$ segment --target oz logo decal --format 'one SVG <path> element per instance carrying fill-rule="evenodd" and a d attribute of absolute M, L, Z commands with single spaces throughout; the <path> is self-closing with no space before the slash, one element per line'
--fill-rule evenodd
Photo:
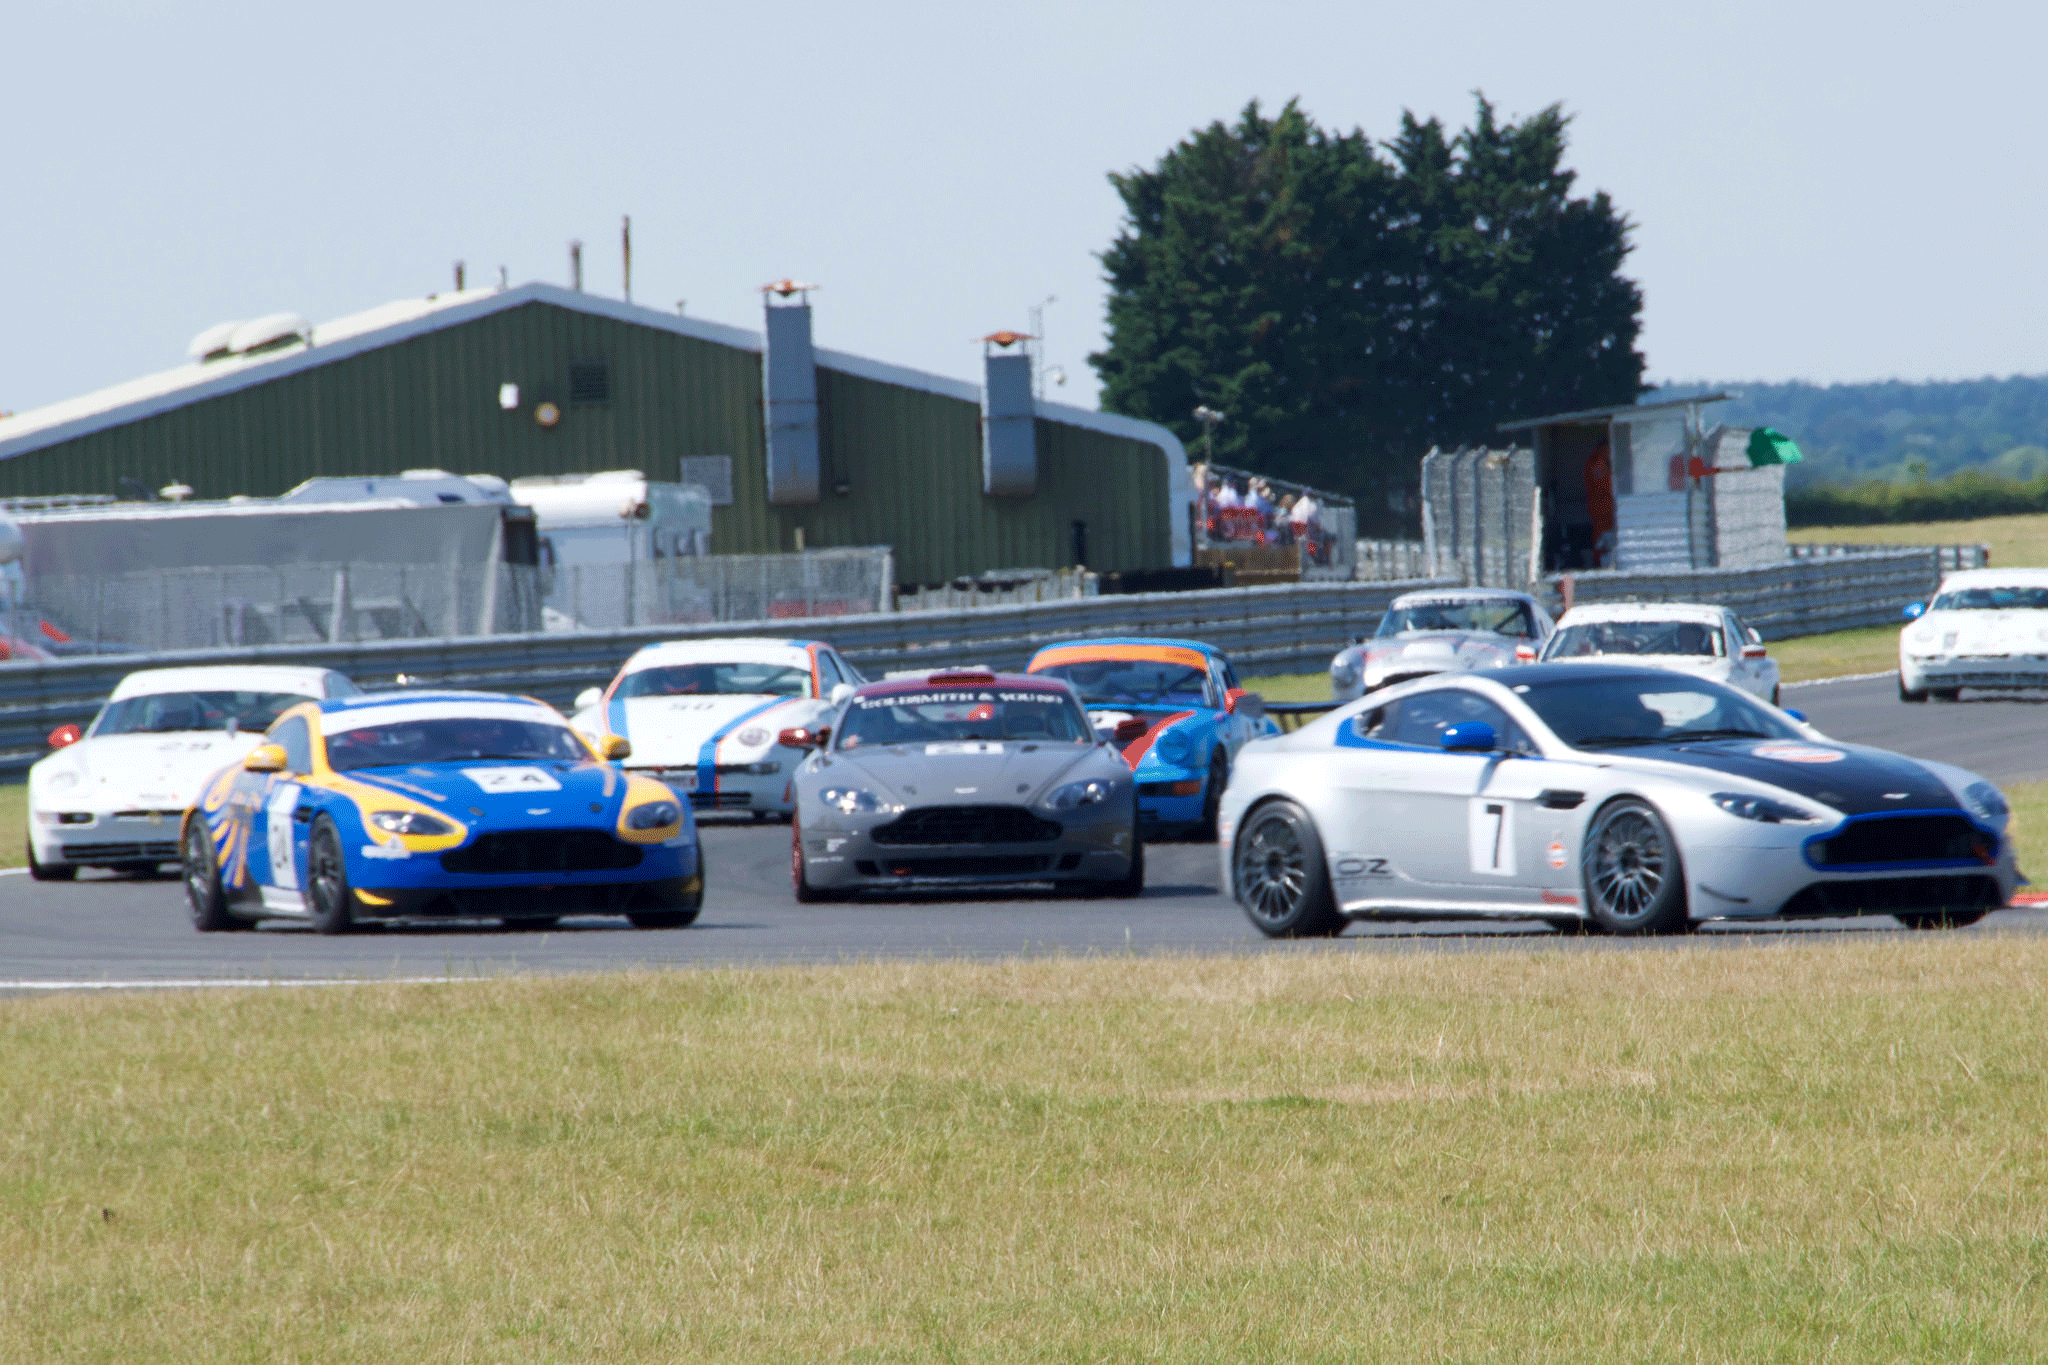
<path fill-rule="evenodd" d="M 1471 869 L 1474 873 L 1511 877 L 1516 875 L 1513 805 L 1509 802 L 1481 797 L 1469 801 L 1468 834 L 1468 849 Z"/>
<path fill-rule="evenodd" d="M 1337 864 L 1337 871 L 1340 876 L 1351 877 L 1367 876 L 1374 877 L 1392 876 L 1390 861 L 1382 857 L 1347 857 L 1339 860 Z"/>

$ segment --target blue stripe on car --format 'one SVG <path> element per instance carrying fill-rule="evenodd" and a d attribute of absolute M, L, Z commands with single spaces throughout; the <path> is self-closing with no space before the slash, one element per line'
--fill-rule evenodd
<path fill-rule="evenodd" d="M 716 749 L 722 739 L 749 721 L 783 704 L 788 698 L 778 698 L 740 715 L 715 732 L 701 747 L 697 768 L 697 794 L 713 795 L 716 790 Z"/>
<path fill-rule="evenodd" d="M 607 713 L 607 727 L 613 734 L 629 738 L 627 730 L 627 707 L 625 699 L 615 694 L 608 704 Z"/>

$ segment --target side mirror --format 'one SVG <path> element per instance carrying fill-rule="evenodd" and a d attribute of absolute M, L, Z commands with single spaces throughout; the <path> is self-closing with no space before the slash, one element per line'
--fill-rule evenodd
<path fill-rule="evenodd" d="M 1226 709 L 1230 714 L 1241 715 L 1254 720 L 1263 718 L 1265 714 L 1265 707 L 1262 695 L 1239 688 L 1230 690 L 1226 695 Z"/>
<path fill-rule="evenodd" d="M 853 696 L 855 689 L 850 683 L 842 682 L 833 687 L 829 694 L 828 701 L 832 706 L 837 707 Z"/>
<path fill-rule="evenodd" d="M 1440 741 L 1443 750 L 1455 752 L 1490 752 L 1497 748 L 1497 736 L 1491 724 L 1479 721 L 1469 721 L 1448 726 L 1441 732 Z"/>
<path fill-rule="evenodd" d="M 579 711 L 598 706 L 603 701 L 603 694 L 602 689 L 595 687 L 588 687 L 576 695 L 573 705 L 573 709 Z"/>
<path fill-rule="evenodd" d="M 600 757 L 608 762 L 620 761 L 632 756 L 632 743 L 625 737 L 613 734 L 600 738 L 598 745 Z"/>
<path fill-rule="evenodd" d="M 1803 724 L 1808 722 L 1808 718 L 1804 712 L 1791 708 L 1784 708 L 1784 713 Z"/>
<path fill-rule="evenodd" d="M 72 722 L 54 728 L 47 737 L 49 746 L 53 749 L 60 749 L 78 742 L 83 737 L 81 728 Z"/>
<path fill-rule="evenodd" d="M 1517 663 L 1526 663 L 1533 662 L 1538 658 L 1539 652 L 1537 647 L 1527 643 L 1518 643 L 1514 650 L 1514 658 Z"/>
<path fill-rule="evenodd" d="M 1765 659 L 1768 655 L 1767 648 L 1761 644 L 1745 644 L 1741 650 L 1741 658 L 1748 660 Z"/>
<path fill-rule="evenodd" d="M 1119 747 L 1123 747 L 1141 738 L 1151 727 L 1150 723 L 1138 717 L 1129 717 L 1117 723 L 1112 733 L 1112 741 Z"/>
<path fill-rule="evenodd" d="M 283 747 L 275 744 L 266 743 L 259 745 L 245 756 L 242 766 L 248 771 L 265 773 L 283 771 L 287 762 L 287 754 Z"/>
<path fill-rule="evenodd" d="M 831 731 L 829 727 L 822 727 L 815 731 L 802 727 L 785 728 L 778 733 L 777 742 L 781 747 L 796 749 L 811 749 L 822 748 L 829 740 Z"/>
<path fill-rule="evenodd" d="M 1927 608 L 1925 602 L 1914 602 L 1907 605 L 1903 610 L 1903 617 L 1908 620 L 1916 620 L 1924 614 Z"/>

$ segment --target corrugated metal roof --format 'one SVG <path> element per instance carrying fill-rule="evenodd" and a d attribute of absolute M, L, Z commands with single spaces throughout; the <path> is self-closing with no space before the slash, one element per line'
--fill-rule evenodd
<path fill-rule="evenodd" d="M 1503 432 L 1559 423 L 1603 420 L 1675 409 L 1734 399 L 1735 395 L 1723 392 L 1648 403 L 1639 403 L 1554 414 L 1500 423 L 1496 429 Z"/>

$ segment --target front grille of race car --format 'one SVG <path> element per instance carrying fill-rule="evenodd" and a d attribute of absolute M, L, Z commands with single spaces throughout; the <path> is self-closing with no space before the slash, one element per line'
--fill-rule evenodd
<path fill-rule="evenodd" d="M 1997 854 L 1996 837 L 1982 831 L 1962 814 L 1916 814 L 1853 819 L 1838 834 L 1811 841 L 1807 846 L 1808 861 L 1817 867 L 1876 866 L 1905 863 L 1992 862 Z"/>
<path fill-rule="evenodd" d="M 1936 876 L 1879 878 L 1857 881 L 1833 881 L 1811 884 L 1787 901 L 1779 913 L 1788 917 L 1821 917 L 1996 908 L 2003 902 L 1996 879 L 1987 875 Z"/>
<path fill-rule="evenodd" d="M 694 809 L 751 809 L 754 794 L 744 791 L 730 791 L 706 792 L 691 790 L 688 797 Z"/>
<path fill-rule="evenodd" d="M 165 841 L 60 845 L 60 854 L 66 861 L 123 860 L 138 860 L 145 859 L 172 860 L 180 857 L 179 845 L 175 840 Z"/>
<path fill-rule="evenodd" d="M 856 872 L 865 876 L 929 877 L 1028 876 L 1050 871 L 1051 859 L 1045 856 L 1012 855 L 977 857 L 931 857 L 900 859 L 879 863 L 867 860 L 856 861 Z M 1069 867 L 1069 859 L 1062 859 L 1062 869 Z"/>
<path fill-rule="evenodd" d="M 884 846 L 1036 843 L 1056 841 L 1063 833 L 1063 825 L 1040 818 L 1021 806 L 999 805 L 964 805 L 916 808 L 906 812 L 895 820 L 870 831 L 871 841 Z"/>
<path fill-rule="evenodd" d="M 641 849 L 598 829 L 535 829 L 487 833 L 441 856 L 442 868 L 449 873 L 497 875 L 566 873 L 623 870 L 638 866 L 644 857 Z"/>

